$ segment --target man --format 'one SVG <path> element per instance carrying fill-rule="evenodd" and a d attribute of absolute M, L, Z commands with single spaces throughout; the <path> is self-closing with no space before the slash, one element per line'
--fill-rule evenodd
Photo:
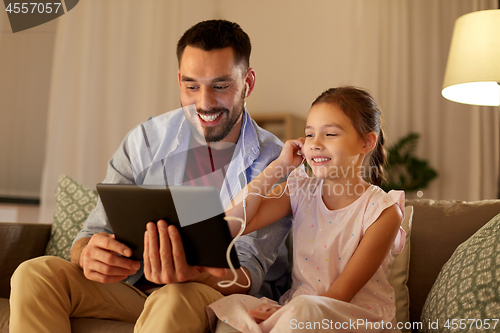
<path fill-rule="evenodd" d="M 241 270 L 247 271 L 251 281 L 251 287 L 233 286 L 225 289 L 218 286 L 219 281 L 232 279 L 231 275 L 220 269 L 195 267 L 187 265 L 178 231 L 164 221 L 148 224 L 145 236 L 144 264 L 128 259 L 131 250 L 115 239 L 100 201 L 75 240 L 71 253 L 71 263 L 55 257 L 42 257 L 23 263 L 12 277 L 10 332 L 71 332 L 69 317 L 107 318 L 135 323 L 135 332 L 204 332 L 208 327 L 205 306 L 220 298 L 223 294 L 244 293 L 256 294 L 260 289 L 266 273 L 280 252 L 275 264 L 277 270 L 269 273 L 276 281 L 286 274 L 286 254 L 283 250 L 283 241 L 290 227 L 288 218 L 241 239 L 236 245 L 241 267 L 238 271 L 238 281 L 242 286 L 247 282 Z M 179 66 L 178 79 L 181 90 L 182 108 L 151 119 L 131 130 L 109 162 L 105 183 L 192 185 L 206 184 L 219 187 L 223 205 L 229 204 L 232 197 L 241 190 L 244 180 L 248 182 L 278 156 L 282 145 L 276 137 L 258 127 L 245 110 L 244 100 L 253 90 L 255 82 L 255 71 L 248 66 L 251 47 L 249 38 L 237 24 L 222 20 L 200 22 L 188 30 L 178 42 L 177 51 Z M 263 290 L 271 291 L 270 286 L 263 285 Z"/>

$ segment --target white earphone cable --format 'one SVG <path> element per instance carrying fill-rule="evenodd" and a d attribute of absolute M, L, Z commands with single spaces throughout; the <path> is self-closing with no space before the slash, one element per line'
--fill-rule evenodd
<path fill-rule="evenodd" d="M 240 222 L 241 226 L 240 230 L 237 234 L 233 239 L 229 245 L 226 252 L 226 259 L 230 268 L 231 272 L 233 273 L 234 277 L 232 281 L 222 281 L 218 282 L 218 286 L 224 288 L 230 287 L 234 285 L 238 286 L 242 288 L 246 288 L 250 287 L 251 283 L 246 271 L 242 269 L 244 274 L 247 279 L 247 285 L 243 285 L 237 282 L 238 276 L 237 272 L 232 263 L 230 259 L 230 253 L 232 248 L 238 239 L 240 238 L 246 227 L 246 198 L 250 195 L 255 195 L 260 196 L 263 198 L 267 198 L 266 196 L 259 193 L 246 193 L 243 199 L 243 219 L 238 217 L 228 216 L 225 217 L 226 221 L 236 220 Z M 282 193 L 277 197 L 269 197 L 272 199 L 276 199 L 281 198 L 286 191 L 289 186 L 289 177 L 288 175 L 285 186 Z M 305 156 L 300 165 L 293 170 L 298 168 L 304 164 Z M 247 182 L 246 175 L 243 172 L 245 179 L 245 185 Z M 244 190 L 247 191 L 246 186 L 245 186 Z"/>

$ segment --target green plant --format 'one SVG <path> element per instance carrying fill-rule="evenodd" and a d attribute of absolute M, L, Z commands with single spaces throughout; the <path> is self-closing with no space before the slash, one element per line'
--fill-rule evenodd
<path fill-rule="evenodd" d="M 384 167 L 386 174 L 386 179 L 381 187 L 386 191 L 394 189 L 401 189 L 409 192 L 419 190 L 427 187 L 430 181 L 437 177 L 438 173 L 434 169 L 428 165 L 427 161 L 418 159 L 414 154 L 419 138 L 419 134 L 415 133 L 410 133 L 402 138 L 395 144 L 387 149 L 387 161 Z"/>

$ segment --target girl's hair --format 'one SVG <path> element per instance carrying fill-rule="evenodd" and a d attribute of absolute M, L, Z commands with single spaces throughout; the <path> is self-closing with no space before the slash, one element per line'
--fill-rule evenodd
<path fill-rule="evenodd" d="M 330 103 L 335 105 L 341 109 L 347 117 L 349 117 L 353 126 L 361 138 L 365 138 L 368 133 L 373 132 L 377 135 L 377 141 L 375 147 L 365 159 L 364 163 L 369 160 L 368 169 L 369 175 L 368 180 L 373 184 L 380 186 L 384 180 L 384 172 L 383 167 L 386 161 L 386 152 L 384 146 L 384 136 L 380 121 L 381 112 L 372 96 L 367 92 L 361 89 L 350 86 L 342 86 L 335 88 L 331 88 L 323 92 L 312 104 L 312 106 L 321 103 Z"/>

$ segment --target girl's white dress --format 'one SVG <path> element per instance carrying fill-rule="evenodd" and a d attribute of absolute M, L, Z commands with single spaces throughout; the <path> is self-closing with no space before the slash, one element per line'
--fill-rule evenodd
<path fill-rule="evenodd" d="M 280 303 L 285 305 L 259 325 L 245 312 L 249 309 L 254 309 L 263 303 L 276 303 L 265 298 L 261 299 L 246 295 L 233 295 L 223 298 L 207 307 L 207 311 L 213 323 L 216 316 L 222 321 L 243 332 L 314 332 L 318 331 L 333 332 L 360 332 L 369 331 L 377 332 L 396 331 L 395 310 L 395 293 L 388 281 L 390 267 L 396 255 L 400 253 L 404 245 L 405 231 L 401 228 L 390 251 L 375 274 L 349 303 L 325 297 L 317 296 L 325 293 L 340 274 L 355 251 L 365 232 L 386 208 L 396 204 L 404 215 L 404 191 L 391 191 L 387 194 L 379 187 L 372 185 L 354 202 L 345 208 L 330 211 L 322 201 L 323 179 L 308 177 L 302 169 L 297 169 L 290 175 L 289 184 L 292 211 L 294 215 L 293 236 L 293 281 L 291 289 L 281 297 Z M 330 188 L 333 193 L 362 191 L 362 189 L 348 186 Z"/>

